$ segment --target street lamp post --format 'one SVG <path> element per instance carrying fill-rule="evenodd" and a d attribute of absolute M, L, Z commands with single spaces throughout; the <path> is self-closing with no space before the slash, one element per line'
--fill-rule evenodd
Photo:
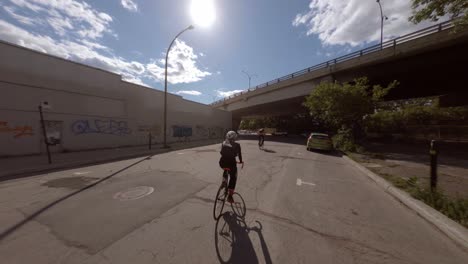
<path fill-rule="evenodd" d="M 383 46 L 383 24 L 384 20 L 388 19 L 388 17 L 384 16 L 381 3 L 380 4 L 380 0 L 376 0 L 377 3 L 379 4 L 381 16 L 381 36 L 380 40 L 381 50 Z"/>
<path fill-rule="evenodd" d="M 253 77 L 257 77 L 257 75 L 255 74 L 250 74 L 247 72 L 243 70 L 242 69 L 242 73 L 244 73 L 247 77 L 249 81 L 249 84 L 248 89 L 250 89 L 251 85 L 251 78 Z"/>
<path fill-rule="evenodd" d="M 163 146 L 164 148 L 168 148 L 167 141 L 167 77 L 168 57 L 169 53 L 172 46 L 175 41 L 179 36 L 185 32 L 185 31 L 194 29 L 195 28 L 191 25 L 190 25 L 175 36 L 175 37 L 171 42 L 168 48 L 166 53 L 165 68 L 165 80 L 164 99 L 164 129 L 163 136 L 164 134 L 163 142 Z"/>

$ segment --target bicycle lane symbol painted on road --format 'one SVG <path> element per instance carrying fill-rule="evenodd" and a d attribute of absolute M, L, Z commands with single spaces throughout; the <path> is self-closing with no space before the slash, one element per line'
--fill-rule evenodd
<path fill-rule="evenodd" d="M 296 182 L 297 187 L 298 186 L 306 185 L 313 186 L 317 186 L 315 185 L 317 184 L 308 182 L 302 181 L 299 177 Z"/>

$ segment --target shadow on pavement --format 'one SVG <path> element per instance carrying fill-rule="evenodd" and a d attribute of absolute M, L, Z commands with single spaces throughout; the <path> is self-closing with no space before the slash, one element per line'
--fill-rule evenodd
<path fill-rule="evenodd" d="M 105 177 L 95 182 L 73 192 L 52 202 L 45 206 L 28 216 L 26 218 L 0 233 L 0 242 L 15 231 L 47 210 L 64 201 L 78 194 L 99 184 L 104 181 L 105 181 L 126 170 L 142 162 L 151 158 L 151 155 L 131 164 L 124 168 L 111 174 L 111 175 Z"/>
<path fill-rule="evenodd" d="M 323 150 L 310 150 L 310 152 L 313 152 L 318 153 L 324 155 L 338 157 L 342 157 L 343 155 L 340 151 L 336 150 L 327 151 Z"/>
<path fill-rule="evenodd" d="M 218 258 L 221 263 L 263 263 L 271 264 L 272 262 L 270 254 L 262 232 L 262 224 L 258 221 L 256 221 L 256 225 L 249 227 L 245 222 L 245 220 L 234 213 L 230 212 L 226 212 L 216 221 L 215 232 L 215 245 Z M 256 232 L 259 237 L 263 254 L 264 260 L 260 262 L 248 233 L 252 231 Z"/>
<path fill-rule="evenodd" d="M 265 148 L 262 148 L 261 150 L 268 153 L 276 153 L 276 151 Z"/>

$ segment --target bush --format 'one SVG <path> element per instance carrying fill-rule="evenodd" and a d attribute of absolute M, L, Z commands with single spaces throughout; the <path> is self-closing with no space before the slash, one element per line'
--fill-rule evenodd
<path fill-rule="evenodd" d="M 434 131 L 434 126 L 447 125 L 459 126 L 464 124 L 468 124 L 468 107 L 459 107 L 439 108 L 436 104 L 430 105 L 423 105 L 416 103 L 399 103 L 397 107 L 390 108 L 384 105 L 384 109 L 370 115 L 366 116 L 364 124 L 365 131 L 368 133 L 379 133 L 384 135 L 395 134 L 402 134 L 415 132 L 423 134 L 428 134 Z M 390 102 L 385 103 L 389 104 Z"/>
<path fill-rule="evenodd" d="M 354 139 L 363 137 L 363 119 L 374 112 L 378 103 L 382 101 L 384 96 L 394 87 L 398 84 L 395 80 L 386 87 L 382 87 L 378 85 L 371 85 L 366 77 L 356 79 L 352 82 L 348 83 L 328 82 L 323 82 L 316 86 L 307 98 L 303 105 L 308 108 L 310 115 L 320 124 L 327 128 L 332 134 L 337 133 L 335 137 L 335 144 L 337 148 L 347 151 L 352 151 L 356 149 Z M 347 128 L 344 131 L 343 127 Z"/>
<path fill-rule="evenodd" d="M 452 199 L 446 196 L 442 191 L 438 190 L 432 191 L 429 189 L 421 188 L 418 184 L 416 177 L 405 179 L 400 177 L 389 175 L 384 175 L 382 176 L 394 184 L 393 185 L 408 192 L 412 196 L 417 199 L 422 201 L 428 205 L 439 211 L 448 217 L 466 227 L 468 227 L 468 200 L 461 198 Z"/>
<path fill-rule="evenodd" d="M 343 128 L 337 131 L 339 132 L 333 136 L 333 143 L 335 148 L 345 152 L 356 152 L 359 148 L 356 144 L 354 139 L 353 134 L 351 129 Z"/>

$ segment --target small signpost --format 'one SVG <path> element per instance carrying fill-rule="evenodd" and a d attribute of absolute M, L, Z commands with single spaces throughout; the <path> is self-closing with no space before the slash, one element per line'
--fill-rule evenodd
<path fill-rule="evenodd" d="M 44 141 L 46 148 L 48 160 L 49 165 L 50 164 L 52 163 L 50 151 L 49 147 L 49 143 L 47 137 L 45 124 L 43 116 L 43 111 L 44 109 L 47 110 L 51 109 L 51 105 L 46 101 L 42 101 L 38 107 L 39 108 L 40 118 L 42 129 L 44 140 Z"/>
<path fill-rule="evenodd" d="M 435 191 L 437 186 L 437 159 L 438 151 L 435 140 L 432 140 L 430 144 L 430 183 L 431 191 Z"/>

